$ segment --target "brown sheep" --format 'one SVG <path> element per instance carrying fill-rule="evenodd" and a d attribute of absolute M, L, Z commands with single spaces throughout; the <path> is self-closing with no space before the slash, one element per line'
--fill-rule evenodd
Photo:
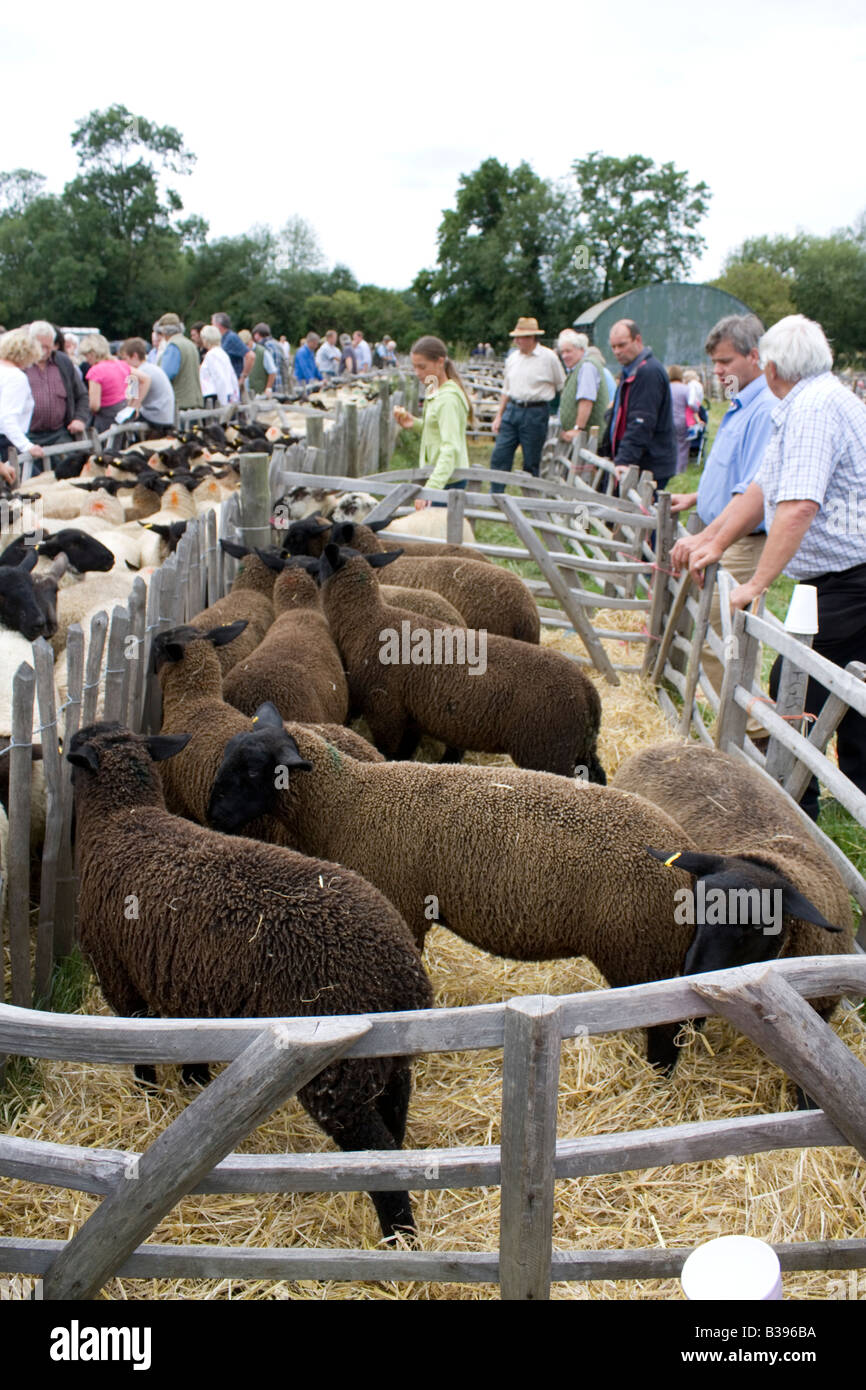
<path fill-rule="evenodd" d="M 161 776 L 168 810 L 205 824 L 210 793 L 229 741 L 240 734 L 248 734 L 250 742 L 271 741 L 268 729 L 279 716 L 274 706 L 268 707 L 269 719 L 259 710 L 252 720 L 223 700 L 219 653 L 223 645 L 237 640 L 240 623 L 204 632 L 189 624 L 158 635 L 154 641 L 153 662 L 162 690 L 162 733 L 169 734 L 191 733 L 190 744 L 161 767 Z M 337 724 L 312 725 L 318 734 L 341 751 L 358 760 L 383 761 L 382 756 L 358 734 Z M 274 839 L 273 833 L 255 826 L 249 833 L 255 838 Z M 261 728 L 255 727 L 261 714 Z"/>
<path fill-rule="evenodd" d="M 243 563 L 228 594 L 194 616 L 192 620 L 200 629 L 209 630 L 231 624 L 242 619 L 247 625 L 243 634 L 229 645 L 218 648 L 221 669 L 224 677 L 237 662 L 250 655 L 263 639 L 274 620 L 272 597 L 276 573 L 257 556 L 231 542 L 223 540 L 221 544 L 230 555 L 243 557 Z"/>
<path fill-rule="evenodd" d="M 185 739 L 135 735 L 116 724 L 97 724 L 77 732 L 70 746 L 76 812 L 80 939 L 95 968 L 107 1002 L 119 1016 L 206 1017 L 287 1017 L 375 1013 L 430 1008 L 433 995 L 407 926 L 384 897 L 361 878 L 339 866 L 247 839 L 226 837 L 168 813 L 153 762 L 171 757 Z M 299 1101 L 344 1151 L 401 1147 L 412 1081 L 406 1058 L 358 1059 L 334 1062 L 298 1092 Z M 384 1237 L 415 1228 L 407 1192 L 372 1193 Z M 135 900 L 135 918 L 130 920 L 130 896 Z"/>
<path fill-rule="evenodd" d="M 615 787 L 640 794 L 676 819 L 700 854 L 681 855 L 672 862 L 712 883 L 712 876 L 724 871 L 721 855 L 748 862 L 768 880 L 754 885 L 778 890 L 784 914 L 776 930 L 761 932 L 750 924 L 698 925 L 682 972 L 689 974 L 741 964 L 754 960 L 802 955 L 843 954 L 853 951 L 853 920 L 849 896 L 840 875 L 822 849 L 804 829 L 791 801 L 757 771 L 730 755 L 698 743 L 669 742 L 642 750 L 624 762 L 614 778 Z M 837 1000 L 824 999 L 811 1002 L 826 1017 L 831 1016 Z M 667 860 L 679 847 L 674 841 L 668 846 L 657 846 Z"/>
<path fill-rule="evenodd" d="M 275 620 L 260 644 L 251 654 L 235 664 L 224 679 L 223 692 L 225 700 L 251 716 L 264 701 L 272 701 L 284 718 L 311 723 L 344 723 L 348 712 L 348 689 L 340 657 L 321 608 L 316 581 L 301 568 L 261 551 L 259 557 L 280 570 L 274 589 L 273 600 Z"/>
<path fill-rule="evenodd" d="M 604 782 L 605 775 L 595 751 L 602 707 L 596 687 L 575 663 L 552 651 L 496 635 L 470 633 L 384 604 L 369 562 L 388 563 L 390 556 L 356 556 L 329 545 L 320 561 L 324 610 L 349 675 L 350 709 L 365 715 L 375 744 L 390 758 L 410 758 L 423 732 L 447 743 L 446 760 L 458 760 L 464 750 L 508 753 L 519 766 L 571 776 L 577 767 L 584 766 L 591 781 Z M 404 625 L 432 647 L 439 631 L 451 633 L 444 662 L 389 661 L 382 639 L 384 630 L 402 635 Z M 479 652 L 484 638 L 486 666 L 454 663 L 453 654 L 459 639 Z"/>

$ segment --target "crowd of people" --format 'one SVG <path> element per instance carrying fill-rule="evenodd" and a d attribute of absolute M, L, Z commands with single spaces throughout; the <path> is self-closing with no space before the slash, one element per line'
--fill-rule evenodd
<path fill-rule="evenodd" d="M 229 314 L 216 311 L 209 322 L 193 322 L 188 331 L 179 315 L 168 311 L 153 323 L 150 344 L 142 337 L 131 337 L 113 346 L 101 333 L 69 334 L 44 319 L 8 332 L 0 327 L 0 475 L 11 483 L 15 474 L 7 461 L 10 448 L 31 455 L 34 472 L 41 471 L 45 447 L 78 441 L 91 426 L 101 433 L 115 423 L 138 418 L 158 430 L 173 429 L 178 410 L 230 405 L 255 396 L 287 395 L 295 388 L 397 365 L 396 342 L 386 334 L 371 347 L 360 328 L 350 335 L 328 330 L 323 338 L 310 331 L 293 357 L 286 335 L 275 338 L 267 321 L 235 332 Z M 83 459 L 80 455 L 54 455 L 51 460 L 59 477 L 76 473 Z"/>

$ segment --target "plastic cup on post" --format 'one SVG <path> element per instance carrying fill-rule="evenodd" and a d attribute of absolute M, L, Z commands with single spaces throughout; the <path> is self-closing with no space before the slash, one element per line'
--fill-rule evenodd
<path fill-rule="evenodd" d="M 682 1269 L 681 1284 L 689 1301 L 724 1300 L 777 1301 L 782 1299 L 781 1269 L 778 1257 L 770 1245 L 756 1238 L 738 1235 L 718 1238 L 697 1247 L 687 1259 Z"/>
<path fill-rule="evenodd" d="M 787 631 L 803 635 L 814 635 L 818 633 L 817 590 L 813 584 L 797 584 L 793 591 L 784 624 Z"/>

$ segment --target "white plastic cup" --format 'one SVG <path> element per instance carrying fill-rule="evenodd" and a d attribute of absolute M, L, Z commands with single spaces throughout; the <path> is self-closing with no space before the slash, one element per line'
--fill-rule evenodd
<path fill-rule="evenodd" d="M 697 1247 L 687 1259 L 682 1269 L 681 1280 L 683 1290 L 690 1301 L 724 1300 L 753 1301 L 778 1301 L 782 1299 L 781 1269 L 778 1257 L 770 1245 L 756 1238 L 736 1235 L 717 1238 Z"/>
<path fill-rule="evenodd" d="M 805 635 L 814 635 L 818 633 L 817 589 L 813 584 L 797 584 L 793 591 L 784 625 L 787 631 Z"/>

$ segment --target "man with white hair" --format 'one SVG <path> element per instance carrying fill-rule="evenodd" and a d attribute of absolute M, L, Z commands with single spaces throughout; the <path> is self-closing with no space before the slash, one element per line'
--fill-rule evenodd
<path fill-rule="evenodd" d="M 866 498 L 866 407 L 832 375 L 832 353 L 820 325 L 796 314 L 779 320 L 759 341 L 759 357 L 770 390 L 779 402 L 771 412 L 773 432 L 754 479 L 700 535 L 689 557 L 690 571 L 698 578 L 733 542 L 754 532 L 763 519 L 768 536 L 753 576 L 732 591 L 732 607 L 744 608 L 782 573 L 817 588 L 819 630 L 812 648 L 841 667 L 851 660 L 866 661 L 866 524 L 861 524 L 859 503 Z M 839 726 L 837 742 L 840 769 L 858 788 L 866 793 L 866 720 L 851 710 Z M 816 715 L 828 692 L 810 679 L 806 700 L 806 711 Z M 814 782 L 803 797 L 803 810 L 817 816 L 817 788 Z"/>
<path fill-rule="evenodd" d="M 568 374 L 561 393 L 559 411 L 561 429 L 560 438 L 567 442 L 573 441 L 579 432 L 594 428 L 602 432 L 609 403 L 607 384 L 602 374 L 604 363 L 597 349 L 590 348 L 588 337 L 569 328 L 561 331 L 557 341 L 557 349 Z"/>
<path fill-rule="evenodd" d="M 60 443 L 72 443 L 74 437 L 81 437 L 90 418 L 87 389 L 80 374 L 66 353 L 57 351 L 55 344 L 55 328 L 47 321 L 35 321 L 30 326 L 30 332 L 41 348 L 41 359 L 25 370 L 35 404 L 27 436 L 39 449 Z M 62 476 L 65 466 L 78 473 L 84 460 L 83 453 L 69 456 L 61 455 L 52 460 L 56 472 Z"/>

